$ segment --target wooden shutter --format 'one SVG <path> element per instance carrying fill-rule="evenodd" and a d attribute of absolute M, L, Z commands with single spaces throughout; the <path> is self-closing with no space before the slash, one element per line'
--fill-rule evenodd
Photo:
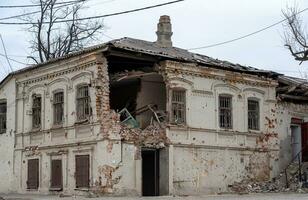
<path fill-rule="evenodd" d="M 29 160 L 28 161 L 28 173 L 27 188 L 30 189 L 38 189 L 39 185 L 39 160 L 37 159 L 31 159 Z"/>
<path fill-rule="evenodd" d="M 75 176 L 76 180 L 76 188 L 88 188 L 89 186 L 89 155 L 77 155 L 76 158 L 76 172 Z"/>
<path fill-rule="evenodd" d="M 306 123 L 302 123 L 301 128 L 301 133 L 302 149 L 302 160 L 303 162 L 307 162 L 308 160 L 308 122 L 304 122 Z"/>
<path fill-rule="evenodd" d="M 62 187 L 62 160 L 52 160 L 51 165 L 51 188 L 62 189 L 63 185 Z"/>

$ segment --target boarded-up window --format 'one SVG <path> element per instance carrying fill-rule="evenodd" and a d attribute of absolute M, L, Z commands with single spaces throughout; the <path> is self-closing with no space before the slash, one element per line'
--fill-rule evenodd
<path fill-rule="evenodd" d="M 51 188 L 62 189 L 62 160 L 52 160 L 51 165 Z"/>
<path fill-rule="evenodd" d="M 76 170 L 75 174 L 76 182 L 76 188 L 88 188 L 89 186 L 89 155 L 77 155 L 75 159 L 76 159 Z"/>
<path fill-rule="evenodd" d="M 83 120 L 88 119 L 88 118 L 90 114 L 90 102 L 89 91 L 89 87 L 86 85 L 78 87 L 77 92 L 77 120 L 79 121 Z"/>
<path fill-rule="evenodd" d="M 6 102 L 1 102 L 0 105 L 0 134 L 5 133 L 6 131 L 6 122 L 7 110 L 7 106 Z"/>
<path fill-rule="evenodd" d="M 232 97 L 227 95 L 220 95 L 219 98 L 219 124 L 221 128 L 231 129 L 232 127 Z"/>
<path fill-rule="evenodd" d="M 37 159 L 32 159 L 28 160 L 28 170 L 27 189 L 38 189 L 39 185 L 39 160 Z"/>
<path fill-rule="evenodd" d="M 54 124 L 57 125 L 62 124 L 63 120 L 63 115 L 64 111 L 63 113 L 64 107 L 64 93 L 62 92 L 58 92 L 54 94 L 53 106 L 54 108 Z"/>
<path fill-rule="evenodd" d="M 177 124 L 184 124 L 186 121 L 186 113 L 185 111 L 186 107 L 185 90 L 174 90 L 172 91 L 171 108 L 171 122 Z"/>
<path fill-rule="evenodd" d="M 248 100 L 248 129 L 255 130 L 259 130 L 259 102 L 255 100 Z"/>
<path fill-rule="evenodd" d="M 33 114 L 32 118 L 32 122 L 33 128 L 40 128 L 41 126 L 41 97 L 39 96 L 34 96 L 33 100 L 32 113 Z"/>

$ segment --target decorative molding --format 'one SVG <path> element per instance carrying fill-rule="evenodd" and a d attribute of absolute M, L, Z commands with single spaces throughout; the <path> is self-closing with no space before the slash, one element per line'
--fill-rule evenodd
<path fill-rule="evenodd" d="M 80 71 L 95 65 L 96 63 L 96 61 L 94 60 L 80 65 L 76 65 L 72 67 L 62 70 L 57 71 L 52 73 L 47 73 L 43 75 L 36 78 L 25 80 L 26 81 L 17 82 L 17 85 L 24 84 L 22 85 L 27 85 L 41 82 L 47 80 L 53 79 L 57 77 L 61 76 L 78 71 Z M 60 65 L 59 67 L 61 67 Z"/>
<path fill-rule="evenodd" d="M 59 155 L 68 154 L 69 151 L 66 149 L 61 149 L 63 150 L 53 151 L 47 152 L 46 154 L 50 156 L 55 156 Z"/>
<path fill-rule="evenodd" d="M 261 90 L 257 88 L 245 88 L 244 87 L 243 92 L 253 91 L 251 92 L 256 92 L 260 94 L 265 95 L 265 91 Z"/>
<path fill-rule="evenodd" d="M 198 96 L 213 96 L 213 92 L 212 91 L 200 90 L 194 90 L 196 89 L 192 90 L 193 95 Z"/>
<path fill-rule="evenodd" d="M 166 66 L 162 69 L 163 73 L 175 74 L 179 75 L 180 74 L 194 76 L 212 79 L 224 81 L 229 81 L 253 86 L 268 87 L 275 87 L 277 86 L 277 82 L 273 80 L 269 80 L 255 76 L 245 74 L 245 77 L 250 78 L 256 80 L 249 80 L 244 78 L 240 79 L 237 79 L 232 76 L 227 76 L 215 74 L 205 71 L 206 69 L 207 68 L 201 69 L 196 66 L 190 66 L 189 70 L 186 66 L 186 69 L 182 67 L 182 68 L 170 66 L 170 63 L 167 63 L 167 66 Z M 234 75 L 237 75 L 239 73 L 234 72 Z M 182 63 L 178 63 L 179 65 Z M 224 71 L 226 70 L 221 70 Z"/>
<path fill-rule="evenodd" d="M 93 151 L 94 149 L 94 147 L 86 147 L 88 148 L 83 148 L 75 149 L 74 148 L 73 153 L 77 153 L 86 152 Z"/>
<path fill-rule="evenodd" d="M 226 88 L 231 89 L 238 93 L 242 92 L 241 91 L 239 88 L 233 85 L 224 83 L 220 83 L 213 85 L 214 90 L 215 89 L 220 87 L 221 88 Z"/>
<path fill-rule="evenodd" d="M 172 77 L 167 79 L 169 80 L 167 81 L 178 81 L 186 83 L 190 85 L 191 86 L 193 86 L 193 82 L 181 77 Z"/>

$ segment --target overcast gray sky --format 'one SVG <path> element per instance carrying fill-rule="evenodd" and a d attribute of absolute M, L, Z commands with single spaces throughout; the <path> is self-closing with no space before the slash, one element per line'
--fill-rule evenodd
<path fill-rule="evenodd" d="M 285 8 L 287 4 L 292 5 L 296 2 L 300 9 L 308 8 L 308 0 L 193 0 L 186 0 L 179 3 L 153 9 L 117 16 L 110 17 L 103 19 L 106 26 L 105 34 L 96 43 L 106 42 L 112 38 L 131 37 L 151 41 L 156 41 L 156 26 L 160 15 L 170 15 L 173 27 L 173 45 L 185 49 L 214 44 L 235 38 L 255 31 L 283 19 L 281 10 Z M 282 36 L 284 27 L 280 24 L 270 29 L 239 41 L 219 46 L 193 51 L 209 56 L 220 59 L 264 69 L 272 70 L 289 75 L 301 77 L 303 74 L 308 73 L 308 62 L 304 63 L 300 66 L 283 46 Z M 25 57 L 29 54 L 28 43 L 30 36 L 25 30 L 25 26 L 18 26 L 0 25 L 0 32 L 6 45 L 8 55 L 12 58 L 25 63 L 31 63 L 31 61 Z M 83 16 L 89 16 L 106 14 L 133 9 L 160 3 L 168 2 L 168 0 L 89 0 L 85 5 L 89 8 L 83 12 Z M 25 9 L 0 9 L 0 18 L 22 13 Z M 0 80 L 9 72 L 9 68 L 6 59 L 0 56 Z M 14 5 L 27 4 L 31 1 L 25 0 L 0 0 L 0 5 Z M 25 66 L 11 61 L 14 71 Z M 308 12 L 301 14 L 303 21 L 308 24 Z M 4 53 L 2 46 L 0 46 L 0 53 Z M 33 11 L 36 9 L 32 8 L 25 11 Z"/>

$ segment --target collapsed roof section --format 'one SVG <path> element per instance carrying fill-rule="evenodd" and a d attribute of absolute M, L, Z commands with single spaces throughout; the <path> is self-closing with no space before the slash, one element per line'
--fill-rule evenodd
<path fill-rule="evenodd" d="M 308 81 L 305 79 L 297 78 L 283 75 L 278 77 L 279 86 L 276 90 L 277 95 L 278 99 L 285 101 L 288 101 L 296 103 L 307 103 L 308 101 Z"/>

